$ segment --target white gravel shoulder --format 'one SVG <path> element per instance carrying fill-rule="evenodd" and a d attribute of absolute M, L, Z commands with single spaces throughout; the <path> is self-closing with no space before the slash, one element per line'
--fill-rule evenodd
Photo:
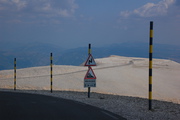
<path fill-rule="evenodd" d="M 91 93 L 91 97 L 89 98 L 87 97 L 87 93 L 85 92 L 65 91 L 53 91 L 53 94 L 49 91 L 44 91 L 36 90 L 32 91 L 28 90 L 15 90 L 17 91 L 5 89 L 1 89 L 0 91 L 4 91 L 19 92 L 37 94 L 46 95 L 61 98 L 68 99 L 76 101 L 94 106 L 104 109 L 119 115 L 125 118 L 127 118 L 127 120 L 179 120 L 180 118 L 180 104 L 169 102 L 154 100 L 152 101 L 153 107 L 152 105 L 153 110 L 148 110 L 148 99 L 146 99 L 135 97 L 122 96 L 118 95 L 105 94 L 95 93 Z"/>

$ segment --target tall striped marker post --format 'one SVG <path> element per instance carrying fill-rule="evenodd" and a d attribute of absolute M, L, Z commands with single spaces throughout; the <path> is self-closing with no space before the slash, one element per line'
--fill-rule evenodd
<path fill-rule="evenodd" d="M 151 21 L 150 24 L 150 31 L 149 46 L 149 110 L 153 109 L 152 108 L 152 66 L 153 62 L 152 64 L 153 50 L 153 21 Z"/>
<path fill-rule="evenodd" d="M 16 90 L 16 58 L 14 58 L 14 90 Z"/>
<path fill-rule="evenodd" d="M 53 82 L 53 57 L 51 52 L 50 57 L 50 86 L 51 92 L 52 94 Z"/>

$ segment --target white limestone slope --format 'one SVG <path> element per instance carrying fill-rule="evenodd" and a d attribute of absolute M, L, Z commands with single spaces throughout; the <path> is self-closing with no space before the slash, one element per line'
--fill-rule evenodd
<path fill-rule="evenodd" d="M 118 56 L 112 56 L 105 58 L 95 59 L 97 65 L 96 67 L 92 67 L 96 75 L 97 79 L 97 83 L 96 88 L 92 88 L 91 91 L 101 93 L 122 95 L 129 96 L 134 96 L 139 97 L 148 98 L 148 77 L 149 69 L 148 65 L 149 63 L 147 58 L 124 57 Z M 153 59 L 153 99 L 164 100 L 173 102 L 180 103 L 180 64 L 170 60 L 158 59 Z M 56 90 L 84 91 L 87 91 L 87 88 L 84 88 L 84 77 L 86 73 L 88 68 L 83 66 L 73 66 L 53 65 L 53 89 Z M 17 89 L 43 90 L 50 90 L 50 66 L 45 66 L 43 67 L 39 67 L 20 69 L 17 70 Z M 4 71 L 0 71 L 0 88 L 8 88 L 13 89 L 13 70 L 8 70 Z"/>

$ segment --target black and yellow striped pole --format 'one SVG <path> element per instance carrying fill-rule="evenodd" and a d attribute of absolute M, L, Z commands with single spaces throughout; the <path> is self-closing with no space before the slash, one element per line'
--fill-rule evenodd
<path fill-rule="evenodd" d="M 14 90 L 16 90 L 16 58 L 14 58 Z"/>
<path fill-rule="evenodd" d="M 91 44 L 89 44 L 88 55 L 92 54 L 91 53 Z"/>
<path fill-rule="evenodd" d="M 88 53 L 89 56 L 91 53 L 91 44 L 89 44 Z M 91 87 L 88 87 L 88 98 L 90 98 L 90 93 Z M 89 65 L 88 68 L 90 67 Z"/>
<path fill-rule="evenodd" d="M 151 21 L 150 24 L 150 32 L 149 47 L 149 110 L 153 109 L 152 108 L 152 66 L 153 62 L 152 64 L 153 50 L 153 21 Z"/>
<path fill-rule="evenodd" d="M 51 92 L 52 94 L 53 81 L 53 61 L 52 52 L 50 55 L 50 84 Z"/>

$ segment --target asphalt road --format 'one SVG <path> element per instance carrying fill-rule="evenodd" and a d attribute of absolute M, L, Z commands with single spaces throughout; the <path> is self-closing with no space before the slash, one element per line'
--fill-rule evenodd
<path fill-rule="evenodd" d="M 81 103 L 70 100 L 62 99 L 54 97 L 32 94 L 23 93 L 9 92 L 0 92 L 0 120 L 126 120 L 120 116 L 114 114 L 104 110 L 94 107 Z"/>

